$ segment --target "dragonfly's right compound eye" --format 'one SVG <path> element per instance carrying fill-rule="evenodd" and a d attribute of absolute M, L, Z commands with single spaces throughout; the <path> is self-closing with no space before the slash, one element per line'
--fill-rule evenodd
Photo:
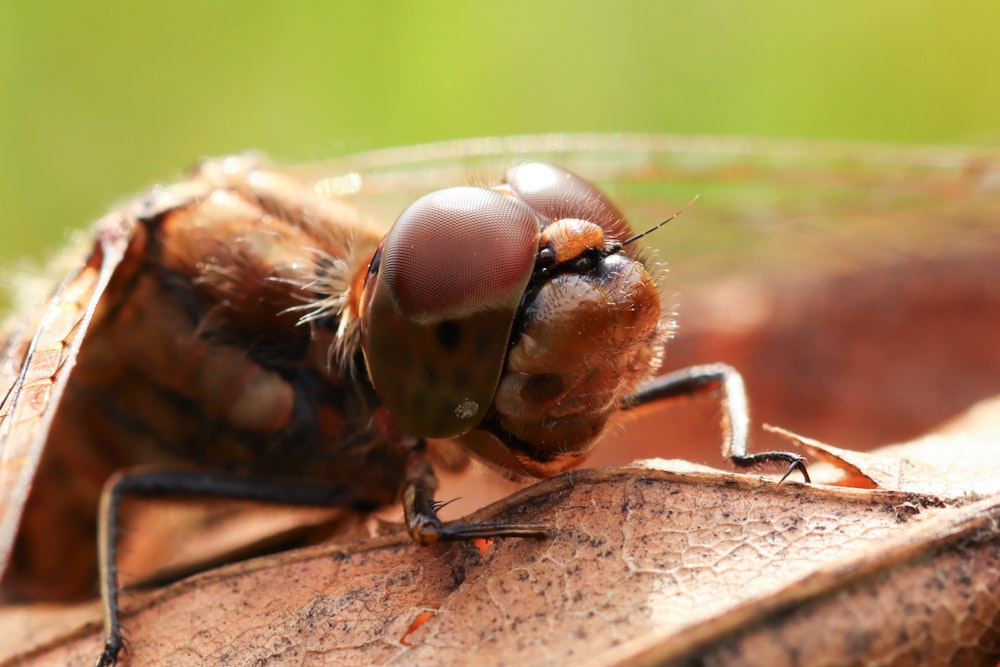
<path fill-rule="evenodd" d="M 462 187 L 437 191 L 418 200 L 403 212 L 382 243 L 378 264 L 371 265 L 361 300 L 362 344 L 370 378 L 388 412 L 403 428 L 424 437 L 452 437 L 474 429 L 489 411 L 503 367 L 513 323 L 537 257 L 541 221 L 528 205 L 514 197 L 484 188 Z"/>

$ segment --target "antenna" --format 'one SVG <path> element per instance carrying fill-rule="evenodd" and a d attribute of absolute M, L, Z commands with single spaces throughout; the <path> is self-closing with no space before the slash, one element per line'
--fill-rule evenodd
<path fill-rule="evenodd" d="M 681 208 L 664 220 L 656 224 L 650 228 L 629 238 L 621 243 L 620 246 L 625 246 L 634 242 L 650 234 L 678 217 L 694 204 L 700 197 L 700 195 L 696 195 Z"/>

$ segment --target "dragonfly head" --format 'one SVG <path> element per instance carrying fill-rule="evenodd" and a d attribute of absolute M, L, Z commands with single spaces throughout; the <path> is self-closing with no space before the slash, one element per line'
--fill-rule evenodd
<path fill-rule="evenodd" d="M 401 427 L 429 439 L 457 437 L 476 454 L 517 474 L 544 476 L 572 467 L 592 446 L 623 397 L 657 369 L 669 326 L 661 318 L 660 292 L 634 245 L 623 244 L 633 233 L 622 215 L 598 188 L 562 168 L 529 162 L 509 169 L 506 183 L 496 188 L 451 188 L 422 197 L 403 212 L 370 263 L 360 306 L 362 344 L 370 379 L 388 412 Z"/>

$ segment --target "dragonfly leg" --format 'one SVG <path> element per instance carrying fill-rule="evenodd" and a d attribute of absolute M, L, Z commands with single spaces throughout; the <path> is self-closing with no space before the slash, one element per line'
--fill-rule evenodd
<path fill-rule="evenodd" d="M 544 524 L 530 523 L 443 523 L 437 515 L 439 505 L 433 498 L 438 485 L 437 479 L 424 447 L 416 447 L 409 452 L 407 463 L 407 476 L 402 495 L 405 520 L 408 532 L 415 542 L 425 545 L 443 541 L 455 541 L 479 538 L 510 537 L 546 537 L 551 529 Z"/>
<path fill-rule="evenodd" d="M 749 408 L 743 379 L 737 370 L 729 365 L 718 363 L 694 366 L 656 377 L 642 386 L 624 402 L 623 409 L 632 409 L 682 396 L 689 396 L 703 392 L 721 390 L 723 409 L 722 425 L 724 436 L 722 451 L 724 457 L 740 468 L 753 468 L 777 464 L 788 466 L 781 482 L 797 469 L 802 475 L 806 482 L 810 481 L 804 457 L 793 452 L 777 451 L 747 453 L 749 426 Z"/>
<path fill-rule="evenodd" d="M 145 469 L 119 472 L 107 482 L 102 493 L 99 517 L 99 572 L 106 639 L 104 649 L 97 662 L 97 667 L 109 667 L 115 664 L 125 644 L 120 621 L 119 592 L 117 581 L 117 544 L 120 503 L 125 496 L 232 498 L 296 505 L 324 507 L 343 507 L 361 511 L 373 511 L 374 507 L 363 499 L 349 494 L 341 487 L 322 484 L 278 481 L 259 478 L 250 478 L 203 471 Z"/>

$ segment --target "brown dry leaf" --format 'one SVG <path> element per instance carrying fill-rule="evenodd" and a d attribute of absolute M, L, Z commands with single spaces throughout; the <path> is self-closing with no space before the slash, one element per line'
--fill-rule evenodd
<path fill-rule="evenodd" d="M 777 427 L 767 427 L 773 432 L 802 447 L 813 461 L 823 461 L 837 469 L 842 478 L 834 480 L 821 479 L 826 483 L 857 488 L 877 488 L 931 494 L 941 499 L 966 500 L 1000 494 L 1000 397 L 978 403 L 961 415 L 929 434 L 907 443 L 885 446 L 871 452 L 858 452 L 835 447 Z"/>
<path fill-rule="evenodd" d="M 673 460 L 625 467 L 578 471 L 532 486 L 484 510 L 478 518 L 542 521 L 554 527 L 546 540 L 498 540 L 482 552 L 473 543 L 417 547 L 404 534 L 301 550 L 220 568 L 154 592 L 127 596 L 125 622 L 132 643 L 127 665 L 270 664 L 518 664 L 738 664 L 743 665 L 994 664 L 1000 654 L 1000 512 L 997 495 L 974 502 L 909 491 L 808 486 L 716 471 Z M 102 640 L 94 606 L 62 611 L 69 629 L 45 636 L 35 618 L 31 626 L 38 649 L 7 664 L 90 665 Z"/>

